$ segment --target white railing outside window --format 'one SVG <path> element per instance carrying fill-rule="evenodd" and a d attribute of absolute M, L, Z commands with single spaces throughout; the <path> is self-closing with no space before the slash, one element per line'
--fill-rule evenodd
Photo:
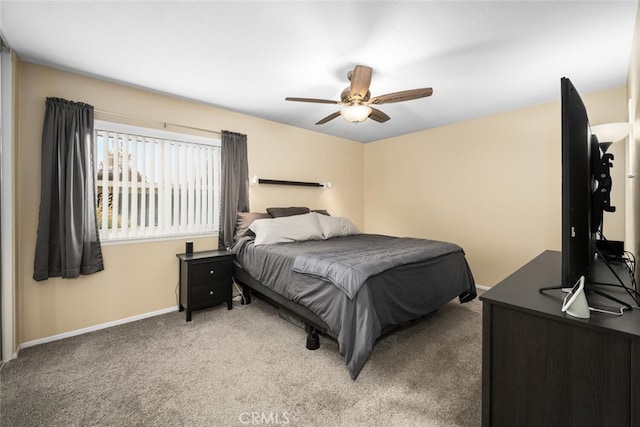
<path fill-rule="evenodd" d="M 95 121 L 94 154 L 98 225 L 101 240 L 106 241 L 173 237 L 217 232 L 219 221 L 220 155 L 220 140 L 216 139 L 99 121 Z"/>

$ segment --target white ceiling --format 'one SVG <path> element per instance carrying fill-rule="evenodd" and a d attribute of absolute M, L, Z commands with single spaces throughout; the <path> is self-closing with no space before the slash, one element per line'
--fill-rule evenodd
<path fill-rule="evenodd" d="M 373 141 L 560 99 L 560 77 L 568 76 L 582 94 L 626 84 L 638 0 L 580 1 L 210 1 L 20 1 L 0 0 L 0 27 L 6 41 L 23 60 L 55 67 L 193 100 L 253 116 L 362 142 Z M 339 100 L 341 91 L 349 85 L 346 74 L 357 64 L 371 66 L 374 70 L 370 91 L 372 96 L 413 88 L 434 87 L 433 97 L 379 106 L 392 119 L 383 124 L 370 120 L 352 125 L 339 117 L 322 126 L 313 123 L 339 109 L 336 105 L 287 102 L 285 96 Z M 152 118 L 169 121 L 171 117 Z"/>

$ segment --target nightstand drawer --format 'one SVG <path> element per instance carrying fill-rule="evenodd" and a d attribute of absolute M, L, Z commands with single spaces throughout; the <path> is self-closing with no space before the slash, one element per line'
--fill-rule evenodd
<path fill-rule="evenodd" d="M 191 289 L 192 304 L 194 308 L 200 306 L 211 305 L 224 302 L 228 300 L 230 289 L 229 284 L 227 280 L 222 280 L 207 284 L 195 286 Z"/>
<path fill-rule="evenodd" d="M 194 263 L 192 267 L 192 284 L 196 285 L 213 281 L 227 278 L 231 276 L 231 271 L 232 263 L 225 261 L 209 261 L 211 262 Z"/>

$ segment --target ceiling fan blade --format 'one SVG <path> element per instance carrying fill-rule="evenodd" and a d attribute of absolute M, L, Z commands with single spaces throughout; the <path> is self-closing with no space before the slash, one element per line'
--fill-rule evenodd
<path fill-rule="evenodd" d="M 372 68 L 370 67 L 360 65 L 356 65 L 353 71 L 349 72 L 349 78 L 351 82 L 350 91 L 350 96 L 352 99 L 355 98 L 364 99 L 369 91 L 369 87 L 371 82 L 372 74 Z"/>
<path fill-rule="evenodd" d="M 381 123 L 388 121 L 390 118 L 387 114 L 377 109 L 371 107 L 372 111 L 372 112 L 369 116 L 369 118 L 378 122 Z"/>
<path fill-rule="evenodd" d="M 326 123 L 331 120 L 335 119 L 336 117 L 340 116 L 340 111 L 337 111 L 315 123 L 316 125 L 320 125 Z"/>
<path fill-rule="evenodd" d="M 287 101 L 305 102 L 318 103 L 333 104 L 337 104 L 338 102 L 339 101 L 321 99 L 307 98 L 287 97 L 284 99 Z"/>
<path fill-rule="evenodd" d="M 431 96 L 433 92 L 433 88 L 423 88 L 419 89 L 415 89 L 396 92 L 383 95 L 374 98 L 369 101 L 370 104 L 374 104 L 379 105 L 385 103 L 391 103 L 400 102 L 426 97 Z"/>

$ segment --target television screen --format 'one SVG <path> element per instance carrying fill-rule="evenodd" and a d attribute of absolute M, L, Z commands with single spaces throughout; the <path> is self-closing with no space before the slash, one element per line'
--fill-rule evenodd
<path fill-rule="evenodd" d="M 579 94 L 569 79 L 562 77 L 561 82 L 562 157 L 562 287 L 572 288 L 582 275 L 588 279 L 590 266 L 595 256 L 595 236 L 592 216 L 598 217 L 592 209 L 592 195 L 594 188 L 594 181 L 592 173 L 592 156 L 599 156 L 597 140 L 591 136 L 588 117 L 584 104 Z"/>
<path fill-rule="evenodd" d="M 590 307 L 589 309 L 611 314 L 621 315 L 623 309 L 632 309 L 630 304 L 597 288 L 597 285 L 605 285 L 594 280 L 593 274 L 596 267 L 605 264 L 618 281 L 606 285 L 622 287 L 635 303 L 640 303 L 634 276 L 635 261 L 631 261 L 626 256 L 621 260 L 627 268 L 632 286 L 628 287 L 624 280 L 617 274 L 606 258 L 598 250 L 596 243 L 601 242 L 609 243 L 602 233 L 603 212 L 614 212 L 615 208 L 610 203 L 611 178 L 610 173 L 613 157 L 606 152 L 607 143 L 600 144 L 596 135 L 592 135 L 586 110 L 579 94 L 568 78 L 561 78 L 562 161 L 562 288 L 572 288 L 584 278 L 584 289 L 590 293 L 595 293 L 622 306 L 619 313 Z M 559 287 L 540 288 L 540 291 L 555 289 Z M 596 265 L 596 255 L 599 260 Z"/>

